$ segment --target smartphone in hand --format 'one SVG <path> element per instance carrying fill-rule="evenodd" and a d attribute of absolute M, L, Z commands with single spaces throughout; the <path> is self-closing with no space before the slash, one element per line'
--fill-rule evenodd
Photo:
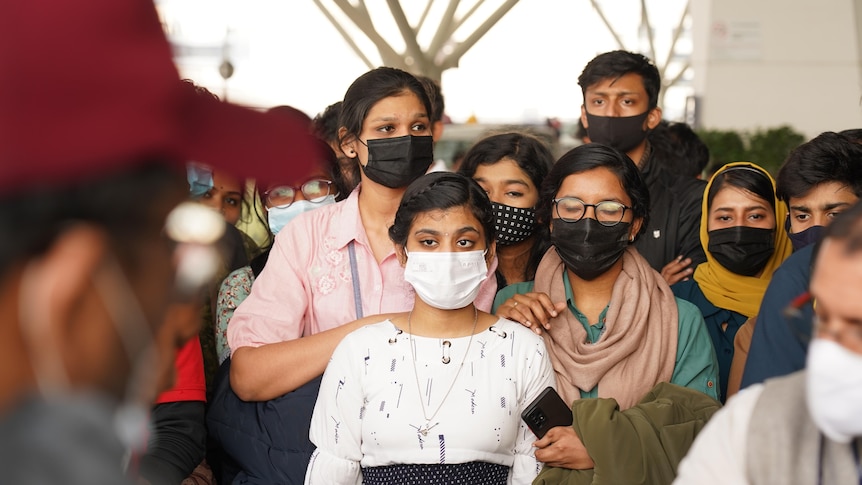
<path fill-rule="evenodd" d="M 573 421 L 571 409 L 553 388 L 549 386 L 543 391 L 539 395 L 521 414 L 522 418 L 528 426 L 538 438 L 542 438 L 548 430 L 556 426 L 571 426 Z"/>

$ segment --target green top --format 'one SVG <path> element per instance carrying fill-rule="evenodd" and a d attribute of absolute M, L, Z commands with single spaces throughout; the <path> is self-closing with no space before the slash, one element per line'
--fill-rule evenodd
<path fill-rule="evenodd" d="M 675 297 L 678 309 L 678 340 L 676 360 L 670 383 L 698 390 L 718 400 L 718 381 L 719 369 L 713 346 L 702 316 L 696 305 Z M 562 273 L 568 307 L 572 313 L 582 324 L 591 342 L 596 342 L 601 336 L 605 327 L 605 317 L 608 306 L 601 312 L 598 323 L 590 324 L 586 317 L 576 308 L 567 271 Z M 498 307 L 507 300 L 516 294 L 525 294 L 533 291 L 534 282 L 530 281 L 508 285 L 497 293 L 491 313 L 496 313 Z M 581 391 L 581 398 L 598 398 L 598 386 L 589 391 Z"/>

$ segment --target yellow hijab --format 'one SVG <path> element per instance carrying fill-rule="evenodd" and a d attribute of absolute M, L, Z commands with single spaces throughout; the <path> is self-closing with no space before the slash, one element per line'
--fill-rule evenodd
<path fill-rule="evenodd" d="M 708 220 L 709 216 L 708 201 L 708 194 L 715 178 L 729 168 L 742 166 L 749 167 L 763 173 L 771 181 L 774 193 L 776 183 L 767 171 L 755 164 L 748 162 L 733 162 L 725 165 L 713 175 L 705 189 L 702 204 L 700 235 L 701 244 L 705 252 L 707 261 L 699 265 L 694 272 L 694 278 L 707 299 L 717 307 L 734 311 L 751 318 L 758 313 L 761 301 L 773 273 L 778 267 L 792 252 L 792 244 L 784 228 L 784 222 L 787 216 L 786 206 L 774 196 L 775 216 L 774 252 L 759 276 L 748 277 L 731 272 L 718 263 L 708 250 Z"/>

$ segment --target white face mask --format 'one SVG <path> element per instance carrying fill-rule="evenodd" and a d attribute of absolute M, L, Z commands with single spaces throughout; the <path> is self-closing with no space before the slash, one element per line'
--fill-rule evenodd
<path fill-rule="evenodd" d="M 407 261 L 404 274 L 405 280 L 411 284 L 419 297 L 426 303 L 436 308 L 449 310 L 465 307 L 472 303 L 478 294 L 481 284 L 487 277 L 487 264 L 485 260 L 486 251 L 448 252 L 415 252 L 407 254 Z"/>
<path fill-rule="evenodd" d="M 298 215 L 330 204 L 335 203 L 335 195 L 328 195 L 312 200 L 303 200 L 295 201 L 286 207 L 277 207 L 267 208 L 268 214 L 268 224 L 273 235 L 277 234 L 285 225 Z"/>
<path fill-rule="evenodd" d="M 816 337 L 810 344 L 807 356 L 807 403 L 813 420 L 822 433 L 834 441 L 846 444 L 856 437 L 862 436 L 862 368 L 862 356 L 847 349 L 833 341 Z"/>

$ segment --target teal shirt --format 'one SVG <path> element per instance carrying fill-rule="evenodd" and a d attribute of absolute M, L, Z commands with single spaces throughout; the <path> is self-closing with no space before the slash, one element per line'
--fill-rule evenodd
<path fill-rule="evenodd" d="M 679 298 L 675 298 L 678 309 L 678 338 L 676 359 L 673 373 L 670 380 L 671 383 L 697 390 L 717 400 L 719 396 L 719 368 L 714 349 L 702 315 L 696 306 Z M 599 317 L 599 322 L 591 325 L 585 316 L 575 307 L 571 286 L 567 272 L 563 272 L 563 277 L 569 311 L 581 322 L 591 342 L 599 341 L 605 327 L 605 317 L 608 307 L 603 310 Z M 533 291 L 534 281 L 511 284 L 500 290 L 496 295 L 492 311 L 496 313 L 498 307 L 507 300 L 516 294 L 525 294 Z M 598 398 L 598 386 L 589 391 L 581 391 L 581 398 Z"/>

